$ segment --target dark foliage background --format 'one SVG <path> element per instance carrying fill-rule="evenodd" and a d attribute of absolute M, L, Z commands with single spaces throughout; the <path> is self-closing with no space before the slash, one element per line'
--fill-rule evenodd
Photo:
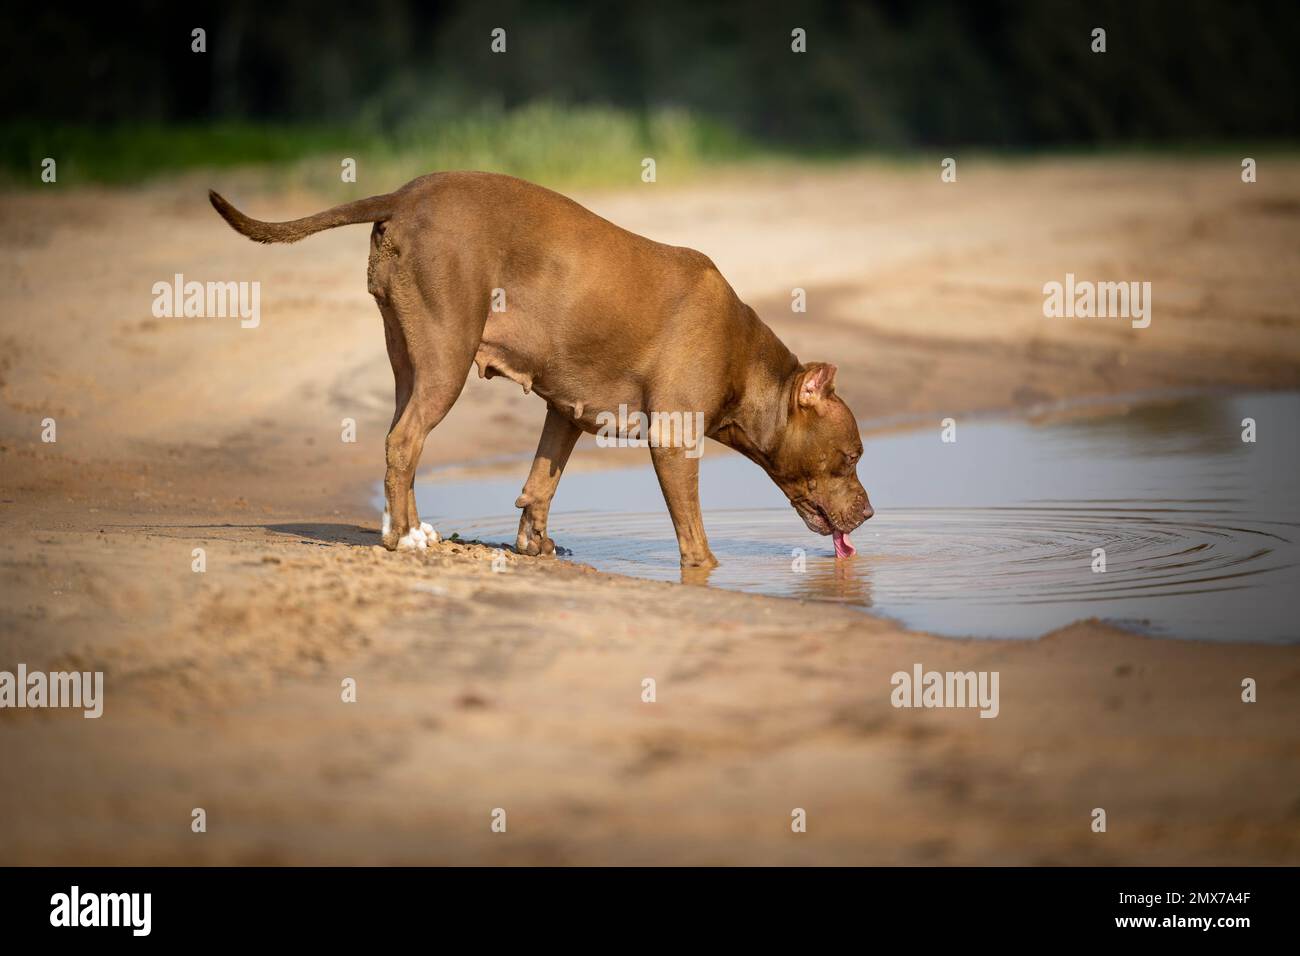
<path fill-rule="evenodd" d="M 216 119 L 397 124 L 436 110 L 517 106 L 540 98 L 563 104 L 608 104 L 636 111 L 665 105 L 686 107 L 763 142 L 815 149 L 912 147 L 953 143 L 1008 147 L 1297 138 L 1295 91 L 1300 84 L 1300 3 L 1114 0 L 1092 3 L 937 0 L 929 3 L 827 1 L 719 3 L 655 0 L 634 4 L 542 0 L 430 3 L 396 0 L 343 3 L 231 1 L 219 4 L 140 3 L 85 11 L 57 4 L 34 5 L 8 18 L 3 43 L 3 112 L 9 121 L 75 124 L 203 122 Z M 209 52 L 201 59 L 190 52 L 190 29 L 206 27 Z M 498 25 L 508 31 L 508 55 L 489 52 L 489 32 Z M 808 30 L 809 53 L 792 55 L 789 31 L 797 25 Z M 1090 30 L 1097 25 L 1108 29 L 1108 53 L 1090 53 Z"/>

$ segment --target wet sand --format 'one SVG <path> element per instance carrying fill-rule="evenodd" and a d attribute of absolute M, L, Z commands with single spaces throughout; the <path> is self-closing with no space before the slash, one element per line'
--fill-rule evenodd
<path fill-rule="evenodd" d="M 101 720 L 66 712 L 0 710 L 0 863 L 1300 863 L 1300 649 L 1145 639 L 1086 621 L 1033 641 L 960 641 L 916 633 L 850 609 L 613 577 L 554 560 L 510 557 L 508 573 L 492 573 L 490 549 L 446 543 L 423 555 L 382 553 L 370 500 L 393 400 L 379 316 L 365 292 L 366 230 L 341 229 L 290 247 L 258 247 L 232 234 L 203 201 L 208 177 L 126 191 L 53 189 L 0 198 L 0 668 L 104 670 L 108 695 Z M 1261 160 L 1261 182 L 1244 186 L 1233 159 L 963 164 L 959 184 L 943 185 L 929 166 L 740 171 L 679 189 L 666 184 L 575 197 L 624 227 L 705 251 L 801 358 L 836 361 L 841 392 L 862 420 L 924 420 L 1186 385 L 1295 389 L 1300 381 L 1300 162 Z M 474 380 L 425 448 L 425 468 L 531 453 L 545 411 L 507 383 Z M 1153 282 L 1153 323 L 1043 319 L 1041 286 L 1066 274 Z M 1001 714 L 891 708 L 889 676 L 920 661 L 927 669 L 1000 671 Z M 262 326 L 240 330 L 237 320 L 153 318 L 151 285 L 173 277 L 262 282 Z M 227 194 L 257 216 L 288 219 L 324 205 L 319 197 L 260 195 L 236 181 Z M 583 443 L 574 467 L 600 468 L 608 454 Z M 524 476 L 527 463 L 510 459 L 482 470 Z M 1242 677 L 1258 680 L 1259 703 L 1240 702 Z M 790 312 L 791 288 L 808 290 L 808 313 Z M 791 809 L 808 811 L 808 833 L 791 833 Z M 57 419 L 57 444 L 39 441 L 44 417 Z M 207 810 L 208 832 L 190 832 L 192 808 Z M 1107 809 L 1108 833 L 1090 831 L 1094 807 Z M 356 419 L 357 442 L 339 441 L 341 419 Z M 345 677 L 357 680 L 357 704 L 339 701 Z M 207 573 L 190 571 L 194 547 L 207 549 Z M 508 811 L 507 833 L 489 830 L 496 807 Z M 645 677 L 657 680 L 656 703 L 640 700 Z"/>

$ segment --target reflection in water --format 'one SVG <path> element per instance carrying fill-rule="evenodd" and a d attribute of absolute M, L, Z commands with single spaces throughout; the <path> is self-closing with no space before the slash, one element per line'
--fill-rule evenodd
<path fill-rule="evenodd" d="M 845 560 L 821 560 L 810 562 L 804 574 L 797 576 L 791 596 L 808 599 L 837 601 L 869 607 L 873 607 L 871 579 L 873 564 L 872 560 L 860 560 L 863 556 L 861 551 L 858 556 Z"/>
<path fill-rule="evenodd" d="M 680 580 L 682 584 L 697 586 L 708 586 L 714 569 L 710 568 L 680 568 Z"/>
<path fill-rule="evenodd" d="M 1300 503 L 1295 480 L 1300 459 L 1300 395 L 1259 394 L 1234 397 L 1200 397 L 1140 405 L 1127 414 L 1075 419 L 1042 425 L 1014 421 L 960 422 L 956 444 L 940 443 L 938 429 L 868 438 L 860 473 L 876 507 L 876 516 L 854 534 L 859 556 L 837 562 L 829 540 L 810 534 L 763 472 L 739 456 L 704 456 L 700 488 L 710 543 L 722 566 L 711 571 L 679 571 L 675 538 L 651 467 L 570 475 L 562 483 L 551 514 L 550 534 L 579 560 L 611 572 L 861 606 L 939 634 L 1031 637 L 1081 618 L 1099 617 L 1152 633 L 1221 640 L 1300 641 L 1291 597 L 1300 590 Z M 512 541 L 518 514 L 510 507 L 527 466 L 516 480 L 420 484 L 420 503 L 439 529 L 489 541 Z M 1258 441 L 1241 442 L 1241 420 L 1256 420 Z M 1106 571 L 1094 573 L 1095 549 L 1105 549 Z"/>
<path fill-rule="evenodd" d="M 1236 403 L 1212 396 L 1194 396 L 1146 403 L 1136 406 L 1122 416 L 1084 417 L 1060 423 L 1051 427 L 1061 430 L 1068 444 L 1081 453 L 1104 446 L 1113 457 L 1170 455 L 1179 456 L 1193 455 L 1202 457 L 1229 453 L 1241 447 L 1241 414 L 1235 413 Z"/>

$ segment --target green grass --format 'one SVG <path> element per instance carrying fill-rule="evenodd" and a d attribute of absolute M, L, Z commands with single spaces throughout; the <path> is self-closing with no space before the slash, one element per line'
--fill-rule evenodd
<path fill-rule="evenodd" d="M 1025 150 L 988 148 L 883 148 L 867 145 L 858 150 L 806 146 L 796 149 L 762 146 L 723 125 L 683 110 L 661 109 L 641 113 L 601 106 L 562 106 L 542 102 L 511 110 L 433 106 L 424 114 L 395 123 L 365 117 L 352 126 L 235 122 L 97 127 L 0 122 L 0 188 L 19 189 L 40 187 L 41 162 L 46 156 L 56 159 L 59 185 L 128 185 L 199 170 L 246 170 L 278 189 L 293 184 L 342 198 L 390 189 L 415 177 L 435 170 L 476 169 L 507 173 L 557 188 L 630 185 L 640 182 L 642 159 L 654 157 L 660 182 L 680 183 L 708 167 L 754 160 L 824 165 L 864 159 L 888 165 L 936 164 L 944 154 L 971 161 L 1027 162 L 1051 156 L 1185 158 L 1268 153 L 1294 157 L 1298 144 L 1282 142 L 1250 152 L 1234 144 L 1139 144 Z M 357 160 L 358 185 L 342 184 L 339 165 L 345 156 Z"/>
<path fill-rule="evenodd" d="M 555 185 L 614 185 L 640 182 L 642 158 L 654 157 L 659 177 L 679 180 L 705 166 L 748 158 L 759 153 L 753 144 L 726 128 L 679 110 L 663 109 L 642 114 L 602 107 L 562 107 L 539 102 L 513 111 L 487 110 L 409 121 L 386 129 L 371 123 L 348 129 L 342 126 L 221 122 L 208 124 L 95 127 L 0 124 L 0 177 L 8 188 L 39 187 L 42 159 L 55 158 L 60 185 L 131 184 L 200 169 L 263 168 L 320 189 L 343 188 L 339 174 L 344 157 L 357 160 L 358 181 L 392 185 L 434 170 L 477 169 L 501 172 Z"/>

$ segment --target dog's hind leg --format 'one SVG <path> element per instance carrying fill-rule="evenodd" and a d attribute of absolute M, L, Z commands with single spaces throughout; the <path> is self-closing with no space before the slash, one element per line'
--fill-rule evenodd
<path fill-rule="evenodd" d="M 452 298 L 446 281 L 422 287 L 438 289 L 443 293 L 438 297 L 419 295 L 420 285 L 405 288 L 397 303 L 389 295 L 379 300 L 387 329 L 391 325 L 402 333 L 402 353 L 410 369 L 409 395 L 403 407 L 401 400 L 403 373 L 397 373 L 398 362 L 393 362 L 398 383 L 398 409 L 386 440 L 385 498 L 389 517 L 383 537 L 384 546 L 390 550 L 418 549 L 426 545 L 428 533 L 422 531 L 415 507 L 413 481 L 426 438 L 447 414 L 463 389 L 486 320 L 488 295 L 463 294 L 457 306 L 443 304 Z"/>
<path fill-rule="evenodd" d="M 414 487 L 414 475 L 412 481 L 412 486 L 408 494 L 408 522 L 412 531 L 418 529 L 425 537 L 427 545 L 436 543 L 441 539 L 437 531 L 427 522 L 423 521 L 419 518 Z"/>
<path fill-rule="evenodd" d="M 380 309 L 384 320 L 386 345 L 394 378 L 395 409 L 389 430 L 390 434 L 396 427 L 407 407 L 413 390 L 414 374 L 407 348 L 404 334 L 395 311 L 391 309 L 386 309 L 381 305 Z M 386 497 L 381 533 L 386 547 L 393 548 L 398 539 L 393 536 L 392 506 Z M 402 507 L 407 511 L 407 527 L 424 529 L 416 513 L 412 478 L 412 489 Z"/>
<path fill-rule="evenodd" d="M 523 508 L 515 547 L 520 554 L 534 555 L 555 553 L 554 541 L 547 536 L 547 523 L 550 504 L 554 496 L 564 468 L 581 431 L 573 421 L 549 405 L 547 415 L 534 460 L 522 491 L 515 504 L 517 508 Z"/>
<path fill-rule="evenodd" d="M 392 432 L 411 398 L 412 383 L 415 378 L 406 354 L 406 343 L 399 338 L 395 343 L 389 339 L 389 359 L 393 367 L 393 379 L 396 396 L 396 405 L 388 431 Z M 416 509 L 415 496 L 415 473 L 411 474 L 411 489 L 407 495 L 407 523 L 413 533 L 418 527 L 427 544 L 438 544 L 438 534 L 428 522 L 420 522 L 420 511 Z M 385 504 L 383 511 L 383 533 L 387 534 L 393 525 L 393 514 Z M 418 545 L 420 536 L 412 535 Z"/>

